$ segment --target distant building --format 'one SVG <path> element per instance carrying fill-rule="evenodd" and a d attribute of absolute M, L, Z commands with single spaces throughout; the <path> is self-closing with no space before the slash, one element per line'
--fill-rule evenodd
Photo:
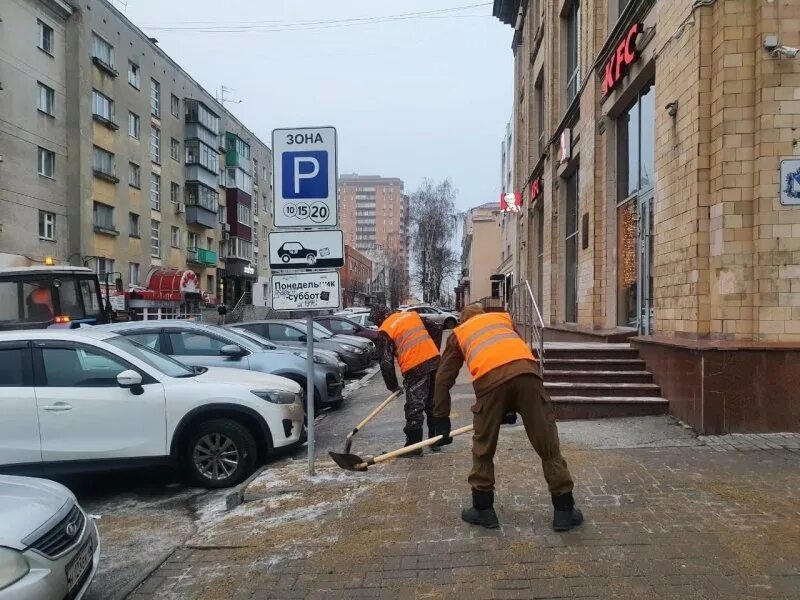
<path fill-rule="evenodd" d="M 458 287 L 456 289 L 457 296 L 456 303 L 458 308 L 491 296 L 499 294 L 492 289 L 492 278 L 500 261 L 501 226 L 502 215 L 498 202 L 490 202 L 471 209 L 466 213 L 462 237 L 462 269 Z"/>
<path fill-rule="evenodd" d="M 500 222 L 501 229 L 500 250 L 500 262 L 496 270 L 497 274 L 503 276 L 495 279 L 501 282 L 501 294 L 506 298 L 512 286 L 517 282 L 519 270 L 519 254 L 521 249 L 517 248 L 519 217 L 519 213 L 513 212 L 507 212 L 502 214 Z M 514 152 L 513 129 L 513 116 L 506 126 L 501 148 L 501 180 L 500 193 L 512 193 L 516 191 L 514 187 Z"/>
<path fill-rule="evenodd" d="M 373 269 L 372 262 L 367 257 L 351 246 L 345 244 L 345 255 L 344 266 L 341 272 L 341 283 L 344 307 L 357 306 L 366 306 L 371 293 L 371 286 L 373 278 Z"/>

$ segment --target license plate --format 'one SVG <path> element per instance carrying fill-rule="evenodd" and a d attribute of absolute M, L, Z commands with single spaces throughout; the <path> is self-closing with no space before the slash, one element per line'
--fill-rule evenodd
<path fill-rule="evenodd" d="M 89 539 L 70 562 L 66 567 L 66 573 L 68 585 L 68 589 L 71 591 L 75 585 L 79 582 L 87 570 L 91 568 L 93 556 L 93 548 L 91 539 Z"/>

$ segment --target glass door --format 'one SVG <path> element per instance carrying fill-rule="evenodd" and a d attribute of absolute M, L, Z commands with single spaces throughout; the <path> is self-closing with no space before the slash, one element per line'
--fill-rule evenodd
<path fill-rule="evenodd" d="M 579 182 L 577 170 L 567 181 L 566 190 L 566 204 L 565 251 L 565 322 L 576 323 L 578 319 L 578 243 L 579 239 L 578 232 L 578 196 Z"/>
<path fill-rule="evenodd" d="M 653 258 L 654 252 L 653 243 L 654 239 L 653 230 L 653 195 L 649 194 L 639 200 L 639 224 L 638 239 L 639 269 L 637 286 L 638 294 L 639 331 L 640 335 L 648 335 L 653 333 Z"/>

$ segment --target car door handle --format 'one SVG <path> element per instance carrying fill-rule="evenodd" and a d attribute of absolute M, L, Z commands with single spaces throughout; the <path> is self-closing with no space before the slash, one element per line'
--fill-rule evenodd
<path fill-rule="evenodd" d="M 66 403 L 62 402 L 57 402 L 55 404 L 43 407 L 43 410 L 53 412 L 64 412 L 72 410 L 72 406 Z"/>

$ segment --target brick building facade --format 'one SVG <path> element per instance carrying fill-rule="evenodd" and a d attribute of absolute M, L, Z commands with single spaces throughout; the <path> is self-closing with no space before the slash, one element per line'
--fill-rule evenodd
<path fill-rule="evenodd" d="M 345 245 L 345 255 L 344 266 L 341 272 L 341 282 L 343 298 L 343 307 L 360 306 L 367 305 L 371 290 L 372 275 L 372 261 L 350 245 Z"/>
<path fill-rule="evenodd" d="M 747 370 L 758 374 L 770 392 L 751 390 L 754 403 L 768 395 L 789 400 L 790 380 L 800 369 L 800 206 L 781 205 L 780 161 L 800 157 L 800 58 L 778 47 L 800 47 L 800 4 L 793 0 L 725 0 L 657 2 L 653 0 L 494 0 L 494 15 L 514 29 L 512 47 L 515 59 L 515 186 L 525 200 L 518 222 L 521 277 L 531 281 L 547 324 L 555 330 L 590 339 L 601 331 L 631 332 L 678 413 L 688 419 L 699 419 L 708 394 L 703 358 L 712 351 L 746 359 Z M 787 417 L 800 428 L 800 407 L 786 404 L 775 415 L 775 425 Z M 678 371 L 699 369 L 695 386 L 685 390 L 675 379 Z"/>

